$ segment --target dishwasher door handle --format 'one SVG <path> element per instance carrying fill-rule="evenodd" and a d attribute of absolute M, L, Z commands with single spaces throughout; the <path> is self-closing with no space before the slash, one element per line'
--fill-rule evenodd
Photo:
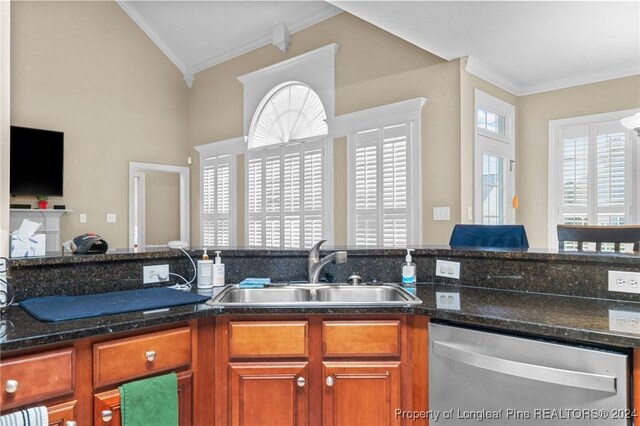
<path fill-rule="evenodd" d="M 616 377 L 612 376 L 575 371 L 555 368 L 504 359 L 475 352 L 451 343 L 432 341 L 433 353 L 452 360 L 472 366 L 500 373 L 532 380 L 561 385 L 616 394 Z"/>

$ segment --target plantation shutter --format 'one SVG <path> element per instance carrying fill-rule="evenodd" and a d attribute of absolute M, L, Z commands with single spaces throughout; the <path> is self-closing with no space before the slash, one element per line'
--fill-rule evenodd
<path fill-rule="evenodd" d="M 304 142 L 292 143 L 274 148 L 249 151 L 247 165 L 248 207 L 248 242 L 251 247 L 273 247 L 296 248 L 309 247 L 322 238 L 324 222 L 323 217 L 323 139 Z"/>
<path fill-rule="evenodd" d="M 411 128 L 409 123 L 360 132 L 355 135 L 354 176 L 354 188 L 353 240 L 357 246 L 406 247 L 408 241 L 409 225 L 408 194 L 408 148 Z"/>
<path fill-rule="evenodd" d="M 562 224 L 583 225 L 588 224 L 588 199 L 589 191 L 588 186 L 589 150 L 589 126 L 576 126 L 561 130 L 561 173 L 562 185 L 561 194 L 562 198 L 561 205 Z"/>
<path fill-rule="evenodd" d="M 631 193 L 629 186 L 631 157 L 627 144 L 628 132 L 617 121 L 588 125 L 560 128 L 560 161 L 562 185 L 560 209 L 562 223 L 582 225 L 623 225 L 629 222 L 628 212 L 630 203 Z"/>
<path fill-rule="evenodd" d="M 232 221 L 231 200 L 233 195 L 231 191 L 231 181 L 233 168 L 231 155 L 205 158 L 202 165 L 202 186 L 203 190 L 202 199 L 202 218 L 203 240 L 204 246 L 229 247 L 232 243 Z"/>

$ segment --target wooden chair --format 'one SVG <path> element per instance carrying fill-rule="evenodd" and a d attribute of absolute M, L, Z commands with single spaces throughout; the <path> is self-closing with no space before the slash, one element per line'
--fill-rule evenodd
<path fill-rule="evenodd" d="M 602 251 L 602 243 L 614 243 L 614 251 L 619 252 L 621 243 L 633 243 L 633 252 L 640 252 L 640 225 L 622 226 L 592 226 L 570 225 L 557 225 L 557 231 L 559 243 L 559 250 L 565 250 L 565 242 L 577 242 L 578 246 L 578 251 L 583 251 L 583 246 L 585 242 L 589 242 L 597 244 L 595 249 L 598 253 Z"/>

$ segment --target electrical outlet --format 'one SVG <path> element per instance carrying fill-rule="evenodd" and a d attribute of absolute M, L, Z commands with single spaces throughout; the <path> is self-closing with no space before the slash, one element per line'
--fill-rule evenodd
<path fill-rule="evenodd" d="M 107 213 L 107 220 L 106 218 L 107 223 L 116 223 L 116 214 L 114 213 Z"/>
<path fill-rule="evenodd" d="M 143 267 L 143 283 L 146 284 L 151 283 L 164 282 L 169 281 L 169 267 L 168 263 L 163 265 L 152 265 Z"/>
<path fill-rule="evenodd" d="M 86 223 L 87 221 L 87 214 L 85 213 L 80 213 L 79 218 L 80 223 Z"/>
<path fill-rule="evenodd" d="M 460 262 L 456 262 L 440 260 L 436 260 L 436 276 L 446 277 L 449 278 L 460 279 Z"/>
<path fill-rule="evenodd" d="M 640 312 L 616 310 L 609 309 L 609 329 L 612 331 L 626 332 L 640 334 Z"/>
<path fill-rule="evenodd" d="M 640 294 L 640 272 L 618 271 L 610 271 L 608 273 L 608 289 L 609 291 Z"/>
<path fill-rule="evenodd" d="M 437 309 L 443 309 L 460 310 L 460 294 L 457 292 L 436 292 L 436 305 Z"/>

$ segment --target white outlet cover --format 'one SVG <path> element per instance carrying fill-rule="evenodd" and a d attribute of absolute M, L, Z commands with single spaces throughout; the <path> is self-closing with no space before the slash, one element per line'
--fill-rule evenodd
<path fill-rule="evenodd" d="M 436 305 L 437 309 L 441 309 L 460 310 L 460 294 L 457 292 L 436 292 Z"/>
<path fill-rule="evenodd" d="M 168 263 L 163 265 L 152 265 L 143 267 L 143 284 L 162 282 L 166 282 L 169 281 L 169 267 Z"/>
<path fill-rule="evenodd" d="M 107 213 L 107 219 L 106 219 L 108 223 L 115 223 L 116 221 L 116 214 L 114 213 Z"/>
<path fill-rule="evenodd" d="M 79 218 L 80 223 L 86 223 L 87 221 L 87 214 L 85 213 L 80 213 Z"/>
<path fill-rule="evenodd" d="M 441 260 L 436 260 L 436 276 L 438 276 L 456 279 L 460 279 L 460 262 L 447 261 Z"/>
<path fill-rule="evenodd" d="M 640 294 L 640 272 L 618 271 L 610 270 L 608 273 L 608 291 Z"/>
<path fill-rule="evenodd" d="M 612 331 L 640 334 L 640 312 L 617 310 L 609 309 L 609 329 Z"/>

